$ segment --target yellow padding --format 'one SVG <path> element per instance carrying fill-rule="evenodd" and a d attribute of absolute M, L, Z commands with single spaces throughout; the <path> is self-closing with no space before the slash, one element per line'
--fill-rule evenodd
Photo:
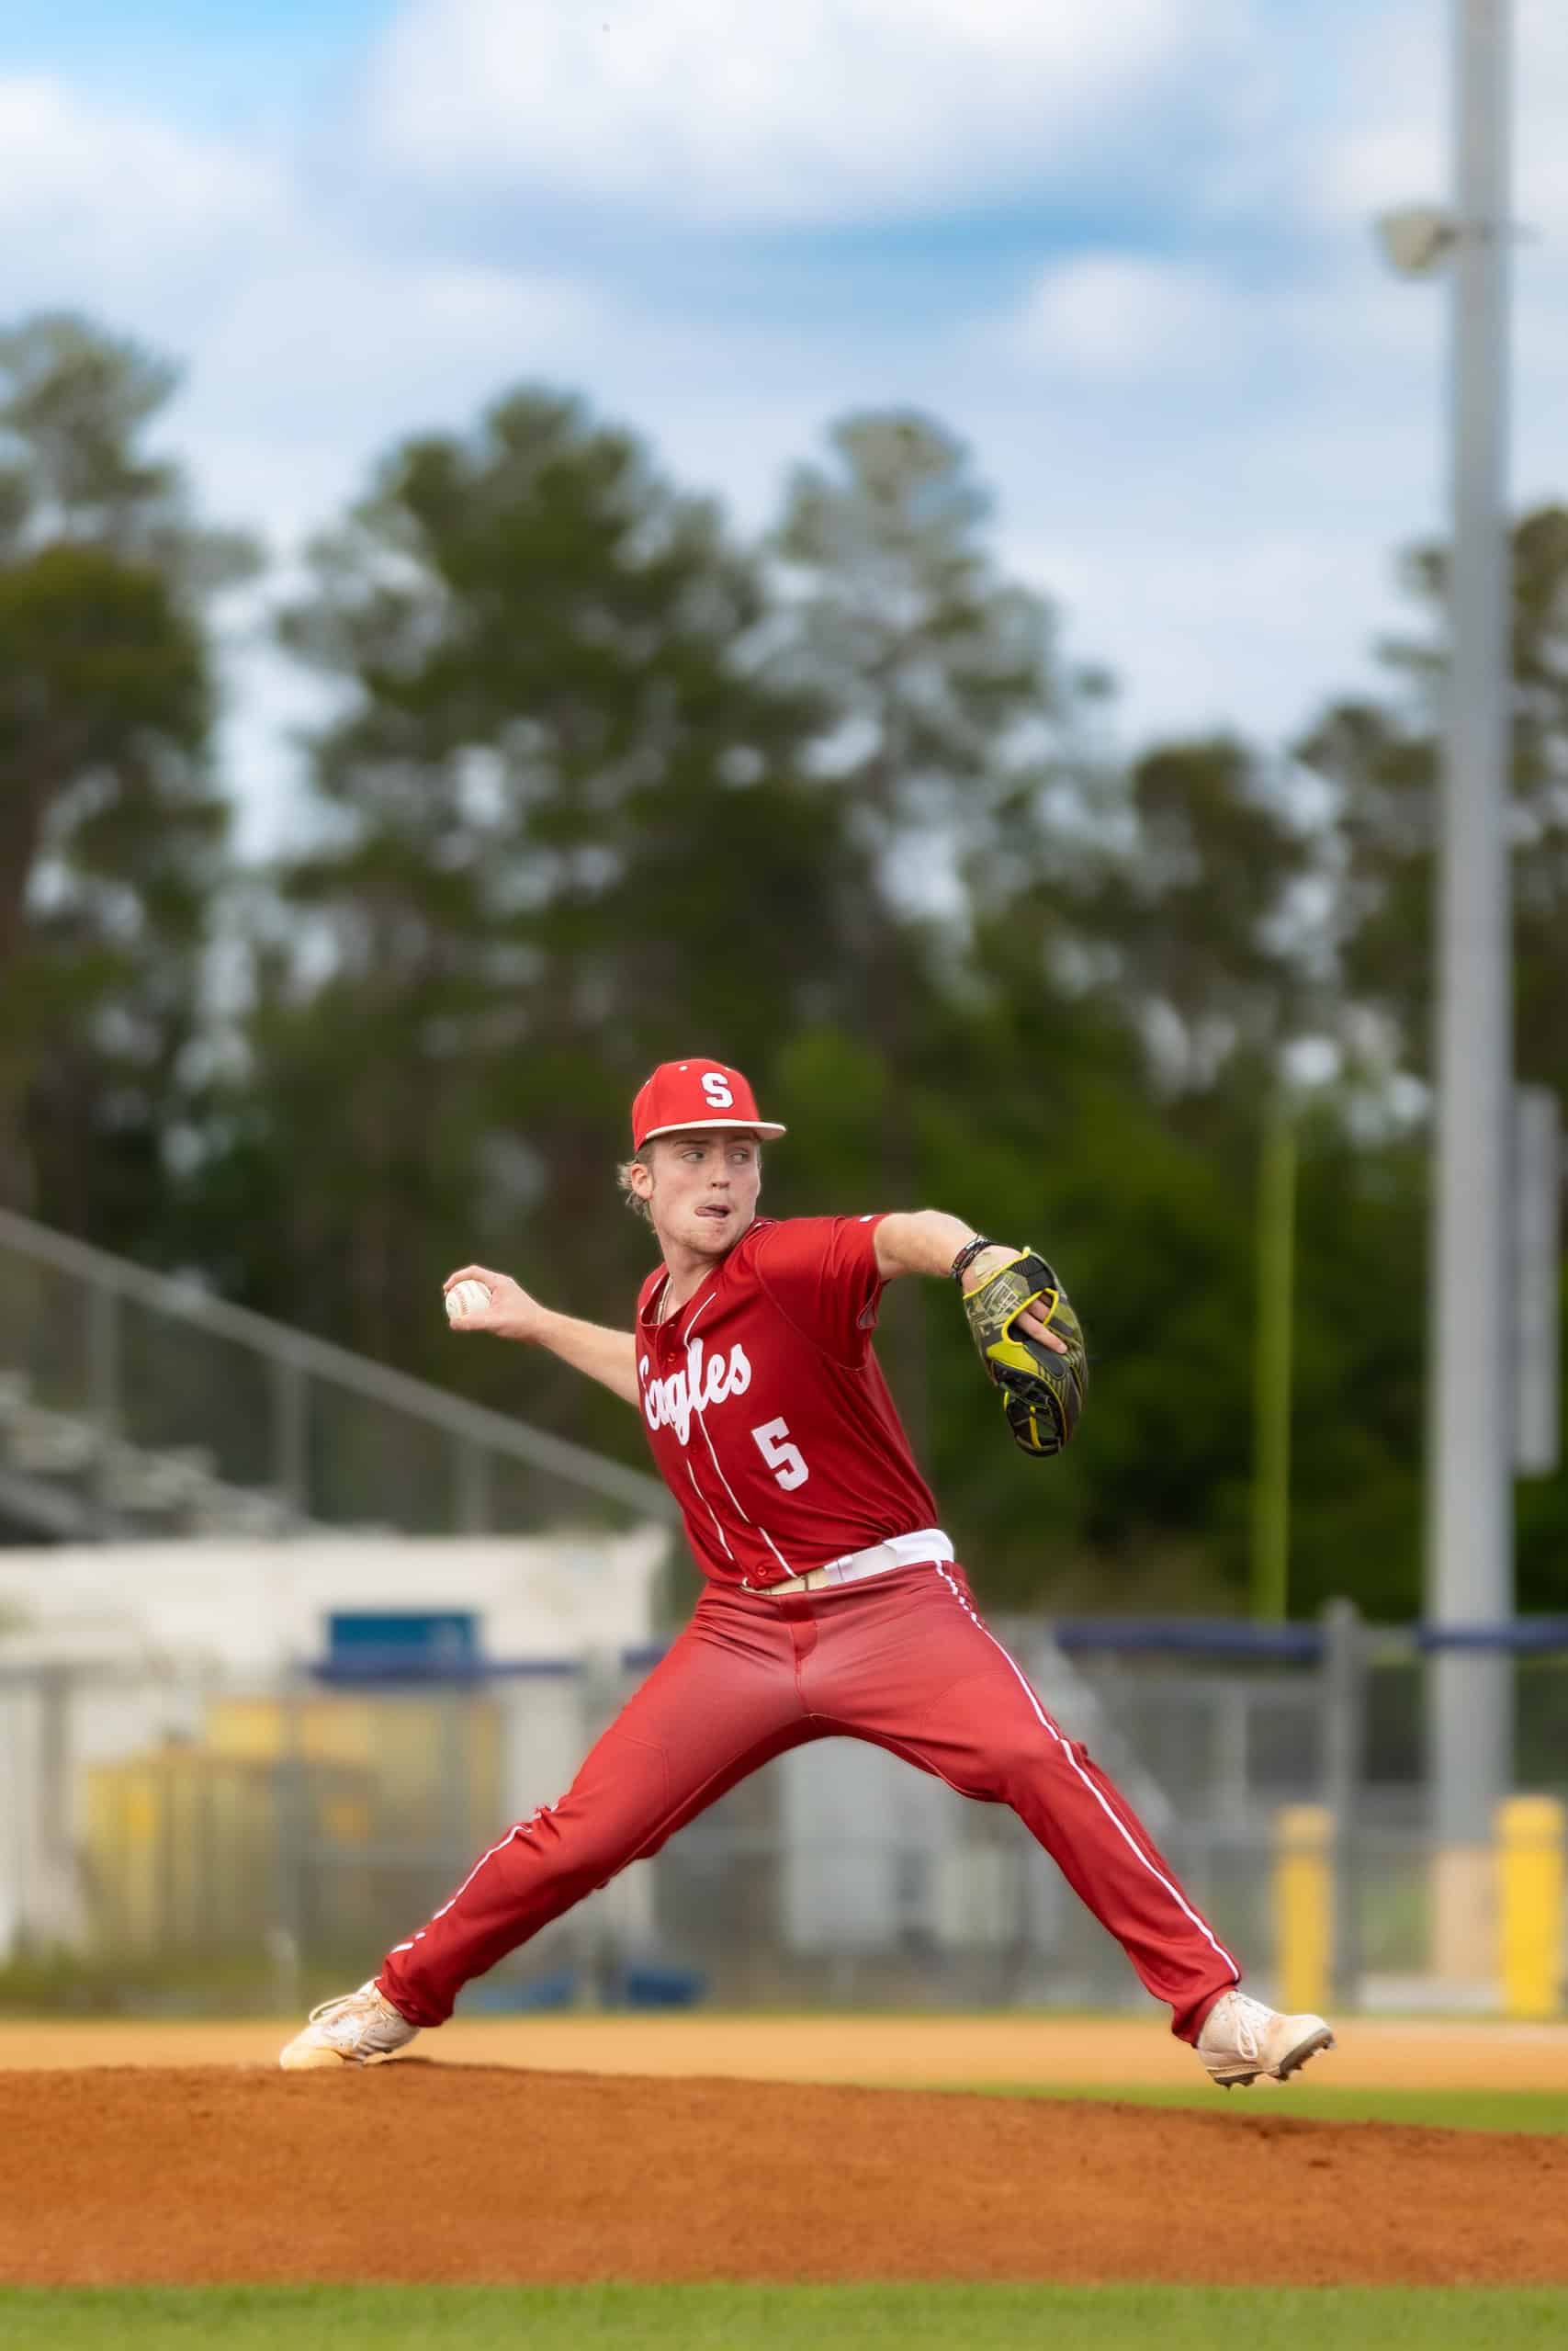
<path fill-rule="evenodd" d="M 1558 2014 L 1562 1996 L 1565 1808 L 1556 1798 L 1519 1794 L 1503 1802 L 1496 1813 L 1501 1976 L 1504 2007 L 1510 2018 L 1547 2019 Z"/>
<path fill-rule="evenodd" d="M 1274 1892 L 1277 1995 L 1280 2006 L 1290 2011 L 1323 2012 L 1329 2000 L 1333 1931 L 1333 1815 L 1325 1806 L 1306 1804 L 1283 1807 L 1278 1814 Z"/>

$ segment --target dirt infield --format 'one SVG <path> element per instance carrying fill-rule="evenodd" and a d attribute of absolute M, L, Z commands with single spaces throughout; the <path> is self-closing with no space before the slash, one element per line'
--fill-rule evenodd
<path fill-rule="evenodd" d="M 1261 2284 L 1540 2284 L 1568 2281 L 1568 2141 L 1292 2120 L 1285 2117 L 831 2086 L 452 2067 L 412 2057 L 355 2074 L 288 2076 L 263 2068 L 101 2068 L 0 2073 L 0 2281 L 54 2285 L 297 2281 L 582 2282 L 603 2279 L 1122 2279 Z"/>
<path fill-rule="evenodd" d="M 1151 2006 L 1147 2016 L 1110 2018 L 1015 2012 L 980 2015 L 542 2015 L 530 2018 L 463 2018 L 420 2041 L 419 2055 L 442 2063 L 592 2073 L 913 2086 L 998 2085 L 1062 2087 L 1182 2087 L 1193 2080 L 1193 2058 L 1170 2035 Z M 1320 2078 L 1338 2089 L 1568 2090 L 1568 2026 L 1354 2018 L 1341 2029 L 1337 2051 Z M 107 2065 L 269 2065 L 300 2020 L 295 2016 L 270 2021 L 0 2020 L 0 2071 Z"/>

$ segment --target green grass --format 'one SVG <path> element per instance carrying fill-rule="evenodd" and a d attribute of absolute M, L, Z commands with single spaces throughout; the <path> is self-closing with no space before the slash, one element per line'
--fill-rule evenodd
<path fill-rule="evenodd" d="M 92 2292 L 0 2289 L 0 2344 L 41 2351 L 176 2351 L 211 2343 L 233 2351 L 421 2351 L 447 2344 L 468 2351 L 1504 2351 L 1562 2342 L 1568 2324 L 1568 2291 L 1474 2291 L 913 2286 L 768 2288 L 716 2285 L 654 2288 L 616 2285 L 577 2289 L 355 2288 L 154 2289 Z"/>
<path fill-rule="evenodd" d="M 1314 2120 L 1348 2122 L 1382 2121 L 1461 2129 L 1551 2134 L 1568 2132 L 1568 2091 L 1455 2089 L 1343 2089 L 1296 2083 L 1282 2086 L 1221 2093 L 1201 2082 L 1178 2087 L 1084 2085 L 1079 2087 L 998 2083 L 966 2085 L 981 2095 L 1111 2099 L 1165 2108 L 1189 2108 L 1239 2116 L 1261 2114 Z"/>

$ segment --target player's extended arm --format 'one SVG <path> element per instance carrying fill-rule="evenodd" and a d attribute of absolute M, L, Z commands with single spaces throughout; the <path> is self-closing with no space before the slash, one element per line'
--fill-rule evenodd
<path fill-rule="evenodd" d="M 874 1247 L 878 1269 L 885 1282 L 910 1272 L 946 1277 L 959 1253 L 976 1236 L 976 1227 L 942 1212 L 927 1210 L 884 1215 L 874 1230 Z M 997 1243 L 973 1259 L 964 1274 L 964 1290 L 973 1289 L 990 1272 L 1017 1256 L 1017 1250 Z M 1049 1328 L 1032 1306 L 1018 1318 L 1021 1326 L 1059 1354 L 1068 1351 L 1065 1340 Z"/>
<path fill-rule="evenodd" d="M 443 1285 L 446 1293 L 465 1279 L 482 1283 L 491 1292 L 490 1305 L 479 1313 L 453 1317 L 450 1327 L 457 1332 L 479 1332 L 543 1347 L 576 1369 L 598 1381 L 633 1407 L 639 1405 L 635 1335 L 562 1315 L 543 1306 L 508 1275 L 481 1266 L 468 1265 L 451 1273 Z"/>

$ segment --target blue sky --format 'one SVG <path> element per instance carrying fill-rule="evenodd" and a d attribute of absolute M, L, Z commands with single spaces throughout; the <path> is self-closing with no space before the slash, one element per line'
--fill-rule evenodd
<path fill-rule="evenodd" d="M 283 558 L 355 490 L 376 453 L 403 430 L 463 421 L 509 381 L 566 383 L 643 431 L 681 480 L 718 492 L 748 529 L 774 511 L 788 468 L 848 406 L 921 404 L 964 434 L 995 495 L 1001 560 L 1059 601 L 1070 651 L 1119 675 L 1126 739 L 1231 719 L 1268 744 L 1287 741 L 1325 692 L 1366 679 L 1371 641 L 1397 620 L 1393 551 L 1442 524 L 1441 296 L 1383 277 L 1367 227 L 1380 205 L 1443 193 L 1448 0 L 66 0 L 0 18 L 0 318 L 70 304 L 181 356 L 189 372 L 174 426 L 211 512 L 261 529 Z M 1520 500 L 1568 490 L 1568 13 L 1560 0 L 1519 0 L 1518 213 L 1539 233 L 1518 250 L 1515 481 Z M 306 702 L 276 661 L 238 660 L 230 759 L 256 841 L 286 820 L 291 759 L 283 730 Z"/>
<path fill-rule="evenodd" d="M 313 103 L 330 96 L 331 78 L 352 64 L 396 10 L 390 0 L 50 0 L 47 6 L 15 0 L 0 16 L 0 48 L 10 73 L 62 73 L 78 90 L 152 107 L 213 128 L 243 117 L 248 105 L 264 113 L 288 91 L 295 102 Z"/>

